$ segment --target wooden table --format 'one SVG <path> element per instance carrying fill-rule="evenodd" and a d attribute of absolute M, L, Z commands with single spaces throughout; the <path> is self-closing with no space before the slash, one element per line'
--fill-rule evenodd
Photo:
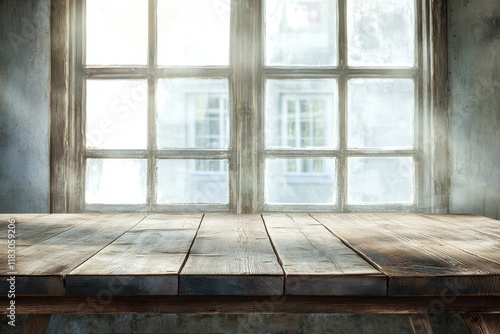
<path fill-rule="evenodd" d="M 0 215 L 0 260 L 2 264 L 0 287 L 4 292 L 9 290 L 9 276 L 16 275 L 16 314 L 30 314 L 26 332 L 43 332 L 52 313 L 108 314 L 125 313 L 389 313 L 408 313 L 415 333 L 432 333 L 427 313 L 461 313 L 470 333 L 500 333 L 500 222 L 479 216 L 456 215 L 392 214 L 265 214 L 242 215 L 220 214 L 133 214 Z M 15 218 L 16 262 L 12 270 L 7 267 L 7 240 L 8 221 Z M 10 301 L 3 292 L 0 303 L 7 306 Z M 2 306 L 2 314 L 9 312 Z"/>

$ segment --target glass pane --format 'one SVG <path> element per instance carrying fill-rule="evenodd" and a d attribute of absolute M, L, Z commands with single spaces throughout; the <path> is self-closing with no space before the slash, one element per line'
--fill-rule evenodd
<path fill-rule="evenodd" d="M 336 80 L 320 79 L 316 80 L 268 80 L 266 87 L 265 126 L 266 130 L 266 147 L 274 147 L 311 149 L 324 148 L 336 148 L 338 144 L 338 115 L 337 84 Z"/>
<path fill-rule="evenodd" d="M 229 40 L 230 0 L 158 0 L 158 65 L 175 65 L 229 65 Z"/>
<path fill-rule="evenodd" d="M 265 189 L 266 203 L 271 204 L 335 204 L 337 191 L 336 180 L 336 159 L 267 159 L 266 164 Z"/>
<path fill-rule="evenodd" d="M 358 79 L 349 81 L 348 133 L 348 147 L 353 148 L 411 149 L 414 145 L 414 84 L 412 80 L 404 79 L 391 79 L 381 80 Z"/>
<path fill-rule="evenodd" d="M 224 79 L 162 79 L 158 81 L 157 100 L 158 123 L 157 128 L 157 142 L 159 148 L 228 148 L 228 82 Z"/>
<path fill-rule="evenodd" d="M 404 204 L 413 203 L 414 199 L 414 163 L 412 157 L 394 158 L 356 158 L 348 158 L 348 204 L 380 204 L 395 203 Z"/>
<path fill-rule="evenodd" d="M 213 203 L 218 203 L 223 204 L 228 203 L 228 160 L 158 160 L 157 195 L 157 202 L 160 204 L 183 204 L 196 203 L 200 204 Z"/>
<path fill-rule="evenodd" d="M 147 161 L 139 159 L 88 159 L 86 167 L 86 179 L 85 202 L 91 204 L 146 204 Z"/>
<path fill-rule="evenodd" d="M 86 0 L 86 49 L 87 53 L 86 62 L 91 65 L 146 65 L 147 61 L 148 31 L 148 0 Z"/>
<path fill-rule="evenodd" d="M 147 145 L 147 99 L 148 93 L 146 80 L 87 80 L 86 94 L 86 145 L 88 148 L 107 149 L 144 149 Z"/>
<path fill-rule="evenodd" d="M 337 65 L 337 0 L 265 0 L 265 41 L 266 65 L 277 66 L 330 66 Z"/>
<path fill-rule="evenodd" d="M 354 66 L 414 66 L 415 32 L 415 0 L 347 0 L 348 54 L 349 65 Z"/>

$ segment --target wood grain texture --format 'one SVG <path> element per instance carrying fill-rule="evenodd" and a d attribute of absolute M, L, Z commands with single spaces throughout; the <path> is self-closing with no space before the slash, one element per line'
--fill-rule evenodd
<path fill-rule="evenodd" d="M 433 333 L 431 325 L 428 314 L 410 314 L 409 319 L 410 317 L 410 322 L 414 333 L 417 334 L 431 334 Z"/>
<path fill-rule="evenodd" d="M 16 288 L 17 293 L 23 293 L 23 291 L 41 291 L 39 292 L 50 291 L 54 294 L 64 294 L 64 284 L 61 276 L 39 278 L 19 275 L 21 273 L 19 269 L 23 267 L 19 261 L 24 261 L 21 255 L 20 251 L 43 241 L 49 239 L 82 223 L 98 216 L 97 214 L 52 214 L 39 217 L 34 217 L 29 214 L 26 218 L 23 216 L 19 216 L 20 225 L 16 223 L 16 249 L 16 261 L 12 270 L 8 264 L 7 251 L 7 230 L 2 232 L 5 238 L 0 239 L 0 266 L 4 269 L 0 275 L 0 289 L 7 289 L 7 284 L 6 279 L 11 276 L 12 272 L 16 273 Z M 36 257 L 41 257 L 39 252 Z"/>
<path fill-rule="evenodd" d="M 152 313 L 203 313 L 207 314 L 274 313 L 304 313 L 393 314 L 431 313 L 438 311 L 438 314 L 447 313 L 500 313 L 500 305 L 497 297 L 478 296 L 470 297 L 458 297 L 451 303 L 446 304 L 444 308 L 437 310 L 433 307 L 436 297 L 368 297 L 356 296 L 352 297 L 326 296 L 190 296 L 183 295 L 176 296 L 118 296 L 109 297 L 105 296 L 16 296 L 16 313 L 21 314 L 43 314 L 47 312 L 65 314 L 129 314 Z M 0 296 L 1 305 L 7 305 L 8 301 L 7 296 Z M 0 314 L 6 314 L 7 308 L 0 308 Z"/>
<path fill-rule="evenodd" d="M 97 216 L 97 214 L 54 214 L 50 215 L 42 215 L 39 217 L 34 217 L 30 215 L 26 218 L 21 215 L 19 221 L 16 220 L 15 228 L 16 244 L 16 251 L 20 251 L 22 249 L 48 239 L 58 234 L 70 229 L 79 224 Z M 5 267 L 6 259 L 5 255 L 7 250 L 7 231 L 6 230 L 0 230 L 0 235 L 5 237 L 0 238 L 0 265 Z"/>
<path fill-rule="evenodd" d="M 194 242 L 187 261 L 181 272 L 179 283 L 179 293 L 194 295 L 200 294 L 215 295 L 277 295 L 283 293 L 283 273 L 268 237 L 260 215 L 222 215 L 210 214 L 205 216 Z"/>
<path fill-rule="evenodd" d="M 462 317 L 468 329 L 470 334 L 500 334 L 500 315 L 496 314 L 463 314 Z"/>
<path fill-rule="evenodd" d="M 7 265 L 8 261 L 7 255 L 8 255 L 9 248 L 8 250 L 9 238 L 14 238 L 16 249 L 14 250 L 19 250 L 22 246 L 21 244 L 26 242 L 26 237 L 21 238 L 19 235 L 21 231 L 25 231 L 25 223 L 48 216 L 47 214 L 0 214 L 0 266 L 2 270 L 1 274 L 11 271 Z M 9 224 L 13 228 L 9 228 Z M 12 219 L 15 222 L 11 223 Z M 9 236 L 10 233 L 13 236 Z M 11 232 L 7 231 L 10 229 Z"/>
<path fill-rule="evenodd" d="M 184 215 L 175 215 L 155 214 L 149 216 L 75 269 L 66 278 L 67 295 L 94 295 L 103 291 L 113 295 L 120 294 L 141 294 L 172 295 L 178 293 L 178 275 L 191 246 L 202 218 L 202 214 Z"/>
<path fill-rule="evenodd" d="M 34 220 L 35 219 L 43 217 L 49 215 L 47 214 L 0 214 L 0 228 L 6 228 L 9 223 L 10 219 L 14 219 L 16 224 L 22 223 Z"/>
<path fill-rule="evenodd" d="M 448 216 L 454 223 L 444 220 L 440 220 L 440 216 L 435 215 L 431 216 L 407 214 L 378 214 L 376 215 L 406 229 L 410 228 L 413 231 L 427 238 L 440 244 L 443 243 L 477 256 L 494 262 L 500 265 L 500 237 L 495 237 L 483 231 L 491 229 L 482 221 L 478 221 L 478 216 L 457 216 L 455 219 Z M 500 222 L 496 220 L 498 227 L 500 231 Z M 474 229 L 476 225 L 478 230 Z M 429 217 L 437 217 L 434 219 Z"/>
<path fill-rule="evenodd" d="M 71 60 L 70 39 L 72 34 L 70 27 L 71 17 L 70 0 L 51 0 L 51 68 L 50 113 L 50 212 L 57 213 L 73 212 L 68 207 L 69 194 L 72 190 L 69 183 L 70 175 L 70 157 L 76 153 L 71 145 L 73 141 L 69 139 L 72 113 L 71 102 L 71 84 L 70 75 L 72 71 L 70 67 Z"/>
<path fill-rule="evenodd" d="M 62 232 L 50 238 L 20 250 L 16 256 L 16 279 L 17 285 L 16 294 L 64 294 L 65 288 L 63 283 L 64 276 L 142 220 L 146 216 L 141 214 L 104 214 L 82 222 L 70 229 Z M 3 278 L 0 282 L 0 288 L 5 288 L 7 283 Z"/>
<path fill-rule="evenodd" d="M 468 230 L 472 230 L 482 235 L 488 234 L 496 238 L 500 238 L 500 221 L 482 216 L 474 215 L 421 215 L 421 216 L 440 222 L 440 226 L 449 226 L 461 230 L 465 228 Z"/>
<path fill-rule="evenodd" d="M 432 167 L 428 169 L 430 175 L 427 181 L 430 184 L 429 189 L 431 201 L 427 204 L 435 213 L 448 213 L 449 203 L 450 175 L 449 170 L 450 163 L 449 144 L 449 92 L 448 69 L 448 38 L 447 27 L 448 23 L 447 14 L 447 0 L 429 0 L 430 35 L 431 37 L 429 48 L 430 56 L 430 110 L 430 128 L 426 137 L 428 137 L 426 152 L 426 160 Z"/>
<path fill-rule="evenodd" d="M 442 240 L 429 238 L 413 230 L 411 226 L 405 227 L 373 214 L 314 214 L 313 216 L 347 244 L 354 249 L 377 268 L 389 277 L 388 290 L 388 295 L 424 295 L 463 294 L 500 295 L 500 265 L 494 262 L 447 244 L 445 241 L 447 237 L 443 231 Z"/>
<path fill-rule="evenodd" d="M 45 331 L 49 323 L 51 318 L 51 314 L 30 314 L 28 317 L 26 325 L 24 329 L 24 334 L 41 334 L 45 333 Z"/>
<path fill-rule="evenodd" d="M 231 132 L 231 171 L 238 171 L 231 174 L 230 183 L 230 200 L 231 212 L 238 213 L 254 213 L 259 211 L 259 204 L 263 195 L 260 185 L 262 180 L 259 171 L 261 158 L 259 154 L 261 150 L 261 100 L 262 82 L 261 78 L 262 62 L 262 28 L 262 1 L 239 0 L 232 3 L 231 14 L 231 22 L 230 61 L 232 68 L 230 79 L 232 98 L 231 118 L 234 125 Z"/>
<path fill-rule="evenodd" d="M 334 236 L 312 217 L 306 214 L 264 214 L 263 218 L 273 245 L 285 273 L 285 294 L 290 295 L 386 295 L 386 277 L 368 263 L 352 250 L 343 244 L 341 240 Z"/>

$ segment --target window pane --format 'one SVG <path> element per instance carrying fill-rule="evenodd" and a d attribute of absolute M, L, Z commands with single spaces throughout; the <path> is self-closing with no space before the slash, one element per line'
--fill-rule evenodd
<path fill-rule="evenodd" d="M 320 79 L 318 80 L 268 80 L 266 88 L 266 110 L 265 114 L 266 142 L 266 147 L 301 148 L 336 148 L 338 144 L 338 119 L 337 82 L 333 80 Z"/>
<path fill-rule="evenodd" d="M 139 159 L 88 159 L 86 169 L 86 186 L 85 195 L 86 203 L 93 204 L 146 204 L 146 179 L 147 161 Z"/>
<path fill-rule="evenodd" d="M 414 84 L 412 80 L 404 79 L 357 79 L 349 81 L 348 118 L 348 144 L 350 148 L 373 148 L 396 149 L 411 149 L 414 145 Z"/>
<path fill-rule="evenodd" d="M 347 0 L 348 56 L 349 65 L 354 66 L 414 66 L 415 22 L 415 0 Z"/>
<path fill-rule="evenodd" d="M 86 37 L 87 41 L 86 46 L 87 56 L 86 63 L 92 65 L 145 65 L 147 62 L 148 28 L 148 0 L 87 0 L 86 3 Z"/>
<path fill-rule="evenodd" d="M 86 145 L 88 148 L 107 149 L 146 149 L 147 141 L 147 84 L 146 80 L 87 80 L 86 94 Z"/>
<path fill-rule="evenodd" d="M 305 1 L 289 0 L 265 0 L 265 41 L 266 65 L 281 66 L 295 66 L 299 65 L 320 66 L 337 65 L 337 0 L 309 0 Z"/>
<path fill-rule="evenodd" d="M 224 79 L 211 80 L 207 79 L 163 79 L 158 81 L 157 100 L 158 123 L 157 128 L 158 148 L 228 148 L 228 82 Z"/>
<path fill-rule="evenodd" d="M 230 10 L 230 0 L 158 0 L 158 65 L 229 65 L 229 32 Z"/>
<path fill-rule="evenodd" d="M 348 159 L 348 204 L 374 204 L 397 203 L 406 204 L 414 202 L 414 163 L 412 157 L 396 158 L 362 158 L 356 157 Z"/>
<path fill-rule="evenodd" d="M 336 163 L 335 159 L 322 159 L 267 159 L 266 164 L 265 189 L 266 203 L 271 204 L 336 204 Z"/>
<path fill-rule="evenodd" d="M 158 163 L 158 177 L 157 198 L 159 204 L 177 204 L 196 203 L 200 204 L 213 203 L 228 203 L 228 160 L 160 160 Z"/>

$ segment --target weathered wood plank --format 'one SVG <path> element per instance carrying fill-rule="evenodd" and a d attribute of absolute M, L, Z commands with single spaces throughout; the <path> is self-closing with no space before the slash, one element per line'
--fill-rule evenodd
<path fill-rule="evenodd" d="M 71 24 L 79 25 L 75 22 L 71 22 L 71 5 L 69 0 L 51 0 L 51 37 L 51 55 L 50 124 L 50 211 L 54 213 L 74 212 L 68 205 L 70 194 L 74 194 L 74 189 L 69 181 L 71 177 L 71 160 L 77 153 L 72 141 L 71 122 L 73 116 L 80 113 L 75 113 L 71 103 L 73 89 L 72 82 L 74 70 L 72 71 L 73 60 L 70 41 L 73 36 L 70 28 Z"/>
<path fill-rule="evenodd" d="M 0 228 L 6 228 L 9 223 L 10 219 L 14 219 L 16 224 L 22 223 L 34 220 L 35 219 L 43 217 L 49 215 L 47 214 L 0 214 Z"/>
<path fill-rule="evenodd" d="M 387 278 L 334 236 L 312 217 L 306 214 L 264 214 L 263 218 L 273 245 L 277 253 L 285 274 L 285 295 L 386 295 Z"/>
<path fill-rule="evenodd" d="M 465 294 L 500 295 L 500 266 L 496 263 L 453 247 L 437 240 L 431 240 L 423 235 L 389 221 L 373 214 L 314 214 L 313 216 L 347 244 L 367 259 L 381 271 L 389 277 L 388 290 L 388 295 L 431 295 L 452 294 Z"/>
<path fill-rule="evenodd" d="M 53 214 L 51 215 L 43 215 L 40 217 L 27 216 L 21 215 L 16 223 L 15 246 L 16 260 L 12 267 L 8 264 L 7 249 L 7 230 L 2 231 L 2 236 L 5 232 L 5 238 L 0 239 L 0 267 L 7 268 L 0 274 L 0 287 L 7 286 L 6 279 L 13 275 L 16 276 L 16 289 L 18 293 L 29 290 L 34 291 L 51 291 L 57 294 L 64 293 L 62 277 L 45 278 L 41 280 L 34 277 L 20 276 L 10 273 L 19 273 L 19 263 L 20 257 L 19 252 L 23 249 L 48 239 L 72 228 L 77 225 L 97 216 L 97 214 Z"/>
<path fill-rule="evenodd" d="M 449 225 L 453 226 L 459 229 L 467 228 L 475 231 L 481 234 L 487 234 L 491 235 L 496 238 L 500 238 L 500 221 L 488 218 L 483 216 L 471 215 L 421 215 L 421 216 Z"/>
<path fill-rule="evenodd" d="M 430 106 L 429 114 L 430 120 L 423 123 L 433 124 L 427 127 L 428 133 L 426 142 L 427 148 L 424 152 L 426 161 L 432 161 L 432 165 L 426 169 L 426 180 L 429 198 L 426 203 L 435 213 L 446 213 L 449 207 L 449 200 L 450 178 L 449 168 L 450 164 L 448 123 L 449 125 L 449 92 L 448 69 L 448 38 L 447 29 L 448 21 L 447 0 L 431 0 L 429 17 L 430 21 L 431 37 L 430 43 L 428 51 L 430 54 L 430 94 L 429 98 Z"/>
<path fill-rule="evenodd" d="M 194 239 L 202 218 L 202 214 L 184 215 L 172 215 L 157 214 L 149 216 L 89 259 L 66 276 L 66 284 L 67 294 L 74 295 L 90 295 L 105 292 L 111 294 L 140 294 L 171 295 L 178 294 L 178 275 Z"/>
<path fill-rule="evenodd" d="M 409 319 L 410 317 L 410 322 L 414 333 L 417 334 L 431 334 L 433 333 L 428 314 L 410 314 Z"/>
<path fill-rule="evenodd" d="M 71 228 L 81 223 L 97 216 L 97 214 L 54 214 L 50 215 L 43 215 L 39 217 L 23 216 L 19 216 L 20 221 L 16 220 L 15 229 L 16 250 L 17 252 L 24 248 L 31 246 L 37 243 L 50 238 Z M 0 239 L 0 265 L 5 265 L 5 256 L 7 249 L 7 242 L 6 229 L 4 230 L 0 230 L 1 235 L 6 237 Z"/>
<path fill-rule="evenodd" d="M 283 293 L 284 282 L 283 273 L 273 250 L 260 215 L 222 215 L 210 214 L 205 216 L 194 242 L 187 261 L 181 272 L 179 283 L 179 293 L 194 295 L 200 294 L 215 295 L 278 295 Z"/>
<path fill-rule="evenodd" d="M 462 317 L 468 329 L 470 334 L 500 334 L 500 315 L 496 314 L 463 314 Z"/>
<path fill-rule="evenodd" d="M 234 179 L 230 184 L 230 200 L 231 212 L 247 214 L 257 212 L 261 209 L 260 205 L 263 194 L 260 188 L 262 173 L 259 173 L 259 154 L 261 147 L 259 142 L 262 131 L 261 113 L 262 69 L 262 14 L 262 1 L 240 0 L 232 2 L 231 15 L 231 22 L 230 61 L 233 73 L 229 76 L 232 95 L 231 116 L 234 125 L 231 132 L 231 162 L 236 173 L 230 174 Z"/>
<path fill-rule="evenodd" d="M 48 216 L 48 214 L 0 214 L 0 235 L 2 238 L 0 242 L 4 242 L 4 244 L 0 245 L 0 253 L 1 259 L 4 259 L 6 253 L 7 235 L 8 226 L 11 225 L 12 219 L 16 230 L 19 223 L 20 224 L 25 223 Z"/>
<path fill-rule="evenodd" d="M 448 303 L 436 311 L 435 305 L 436 297 L 409 297 L 317 296 L 190 296 L 183 295 L 171 296 L 128 296 L 118 295 L 111 298 L 104 296 L 16 296 L 16 314 L 43 314 L 48 312 L 56 314 L 129 314 L 152 313 L 225 313 L 229 314 L 250 313 L 305 313 L 394 314 L 430 313 L 438 311 L 440 313 L 500 313 L 500 305 L 497 297 L 480 296 L 456 297 L 452 303 Z M 0 297 L 0 305 L 7 305 L 8 299 L 5 295 Z M 0 314 L 6 314 L 9 310 L 0 307 Z"/>
<path fill-rule="evenodd" d="M 60 295 L 65 293 L 64 276 L 129 229 L 141 221 L 146 216 L 141 214 L 103 214 L 81 223 L 46 240 L 20 250 L 16 256 L 16 294 L 51 294 Z M 0 289 L 6 290 L 8 282 L 1 276 Z"/>
<path fill-rule="evenodd" d="M 500 238 L 496 238 L 489 234 L 479 232 L 471 227 L 478 225 L 478 230 L 482 230 L 483 224 L 481 224 L 474 218 L 461 216 L 455 219 L 462 222 L 460 226 L 431 219 L 426 216 L 410 214 L 378 214 L 376 215 L 402 227 L 418 233 L 429 239 L 440 243 L 444 243 L 474 255 L 487 259 L 500 265 Z"/>
<path fill-rule="evenodd" d="M 450 296 L 455 295 L 494 295 L 499 296 L 500 280 L 499 275 L 466 275 L 468 274 L 458 275 L 454 275 L 450 276 L 443 276 L 439 275 L 431 277 L 426 277 L 421 275 L 404 277 L 405 276 L 394 276 L 389 278 L 389 295 L 399 296 L 414 295 L 446 295 Z"/>
<path fill-rule="evenodd" d="M 27 319 L 27 323 L 24 329 L 24 334 L 41 334 L 45 333 L 45 331 L 48 325 L 51 318 L 51 314 L 35 314 L 37 315 L 30 314 Z"/>

